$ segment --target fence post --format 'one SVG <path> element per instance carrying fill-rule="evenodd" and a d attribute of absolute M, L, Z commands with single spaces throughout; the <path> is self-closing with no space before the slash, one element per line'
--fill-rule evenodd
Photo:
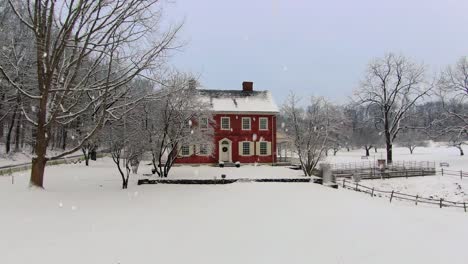
<path fill-rule="evenodd" d="M 391 204 L 392 200 L 394 194 L 394 190 L 392 190 L 390 198 L 390 202 Z"/>
<path fill-rule="evenodd" d="M 375 196 L 374 195 L 374 186 L 372 189 L 371 197 Z"/>
<path fill-rule="evenodd" d="M 466 208 L 466 202 L 463 202 L 464 208 L 465 213 L 467 211 Z"/>
<path fill-rule="evenodd" d="M 405 175 L 407 179 L 408 177 L 408 172 L 405 168 Z"/>
<path fill-rule="evenodd" d="M 415 205 L 419 204 L 418 203 L 418 195 L 416 195 Z"/>
<path fill-rule="evenodd" d="M 461 181 L 463 178 L 463 172 L 464 171 L 460 170 L 460 175 Z"/>
<path fill-rule="evenodd" d="M 343 179 L 343 188 L 345 188 L 345 183 L 346 179 Z"/>
<path fill-rule="evenodd" d="M 440 208 L 442 208 L 442 198 L 440 198 Z"/>
<path fill-rule="evenodd" d="M 441 171 L 442 177 L 444 175 L 444 171 L 442 167 L 441 169 Z"/>
<path fill-rule="evenodd" d="M 355 192 L 356 191 L 358 191 L 358 183 L 356 182 Z"/>

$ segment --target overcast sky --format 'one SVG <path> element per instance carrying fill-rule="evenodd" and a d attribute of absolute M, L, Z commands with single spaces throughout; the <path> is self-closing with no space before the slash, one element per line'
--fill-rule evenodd
<path fill-rule="evenodd" d="M 292 90 L 303 96 L 314 95 L 321 95 L 342 103 L 358 85 L 367 64 L 371 59 L 385 54 L 390 51 L 403 54 L 419 62 L 427 64 L 430 72 L 436 71 L 445 65 L 454 63 L 459 57 L 468 55 L 468 0 L 462 0 L 303 0 L 238 0 L 234 1 L 216 0 L 178 0 L 166 8 L 168 19 L 172 21 L 185 20 L 185 25 L 180 37 L 188 42 L 184 48 L 174 56 L 172 62 L 178 68 L 198 74 L 203 87 L 215 89 L 240 89 L 242 80 L 254 81 L 254 89 L 263 90 L 271 90 L 279 105 Z"/>

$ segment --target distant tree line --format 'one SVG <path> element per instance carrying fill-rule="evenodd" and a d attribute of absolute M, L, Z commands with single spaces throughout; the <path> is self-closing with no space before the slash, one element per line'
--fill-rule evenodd
<path fill-rule="evenodd" d="M 391 163 L 393 159 L 393 148 L 395 144 L 408 148 L 411 155 L 417 146 L 426 146 L 429 140 L 442 141 L 459 150 L 460 155 L 464 155 L 462 146 L 468 141 L 468 57 L 462 57 L 458 62 L 442 71 L 438 76 L 428 78 L 426 66 L 414 62 L 404 56 L 391 53 L 370 62 L 360 84 L 349 103 L 342 105 L 332 104 L 322 97 L 319 101 L 316 97 L 302 102 L 294 92 L 284 104 L 280 115 L 278 131 L 285 133 L 293 143 L 293 149 L 296 153 L 306 175 L 310 175 L 320 160 L 331 151 L 334 155 L 341 149 L 362 148 L 364 156 L 370 156 L 371 149 L 385 148 L 387 162 Z"/>

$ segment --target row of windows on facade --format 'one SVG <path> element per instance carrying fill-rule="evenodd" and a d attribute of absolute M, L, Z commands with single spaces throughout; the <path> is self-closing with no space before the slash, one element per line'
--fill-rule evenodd
<path fill-rule="evenodd" d="M 251 130 L 252 128 L 252 118 L 250 117 L 242 117 L 241 120 L 242 130 Z M 228 130 L 231 128 L 230 123 L 230 117 L 221 117 L 221 129 L 224 130 Z M 268 118 L 264 117 L 260 117 L 259 120 L 259 130 L 268 130 Z"/>
<path fill-rule="evenodd" d="M 252 128 L 252 119 L 249 117 L 243 117 L 241 118 L 242 124 L 242 130 L 251 130 Z M 221 117 L 221 129 L 224 130 L 229 130 L 231 129 L 231 125 L 230 117 Z M 259 120 L 259 130 L 268 130 L 268 118 L 264 117 L 260 117 Z M 202 117 L 199 124 L 200 128 L 204 129 L 208 128 L 208 118 Z"/>
<path fill-rule="evenodd" d="M 246 141 L 242 141 L 244 142 L 239 142 L 240 155 L 247 156 L 251 156 L 255 154 L 253 154 L 254 146 L 255 142 L 257 146 L 257 154 L 266 156 L 267 155 L 271 155 L 271 142 L 264 141 L 256 142 Z M 207 144 L 195 145 L 196 150 L 195 153 L 205 156 L 210 154 Z M 191 156 L 193 153 L 193 146 L 187 145 L 182 145 L 180 155 L 183 156 Z"/>

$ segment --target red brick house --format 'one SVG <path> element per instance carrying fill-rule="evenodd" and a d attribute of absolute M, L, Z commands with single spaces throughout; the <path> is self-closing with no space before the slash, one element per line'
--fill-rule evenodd
<path fill-rule="evenodd" d="M 203 89 L 197 90 L 201 100 L 208 103 L 214 119 L 214 149 L 211 154 L 204 151 L 193 151 L 193 148 L 200 150 L 203 146 L 186 146 L 181 149 L 180 156 L 175 163 L 216 163 L 220 162 L 229 163 L 276 163 L 276 116 L 278 113 L 278 108 L 273 99 L 272 94 L 268 91 L 253 91 L 253 82 L 243 82 L 242 86 L 242 90 L 207 90 Z M 198 125 L 208 124 L 206 120 L 199 120 Z"/>

